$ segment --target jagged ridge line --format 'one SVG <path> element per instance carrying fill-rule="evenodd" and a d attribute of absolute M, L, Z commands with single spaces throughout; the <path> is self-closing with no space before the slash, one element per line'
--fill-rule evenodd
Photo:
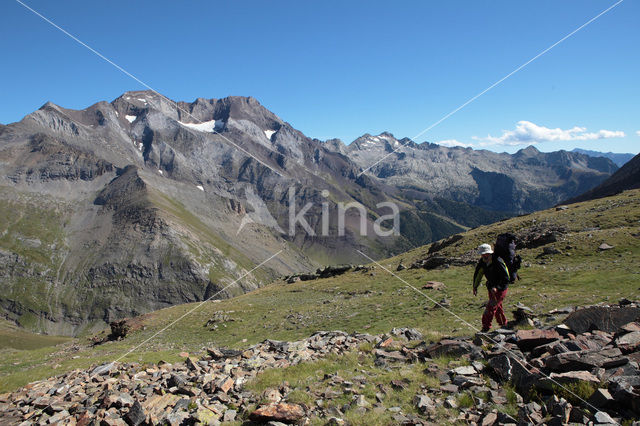
<path fill-rule="evenodd" d="M 175 104 L 176 108 L 182 111 L 201 124 L 202 122 L 187 111 L 183 109 L 174 101 L 165 96 L 108 58 L 59 26 L 20 0 L 15 0 L 15 1 L 41 18 L 54 27 L 104 60 L 115 67 L 126 75 L 167 101 L 171 103 Z M 220 136 L 229 143 L 248 156 L 252 158 L 282 177 L 285 176 L 272 167 L 256 157 L 223 135 L 213 129 L 212 132 Z M 265 147 L 276 154 L 284 156 L 285 155 L 269 148 Z"/>

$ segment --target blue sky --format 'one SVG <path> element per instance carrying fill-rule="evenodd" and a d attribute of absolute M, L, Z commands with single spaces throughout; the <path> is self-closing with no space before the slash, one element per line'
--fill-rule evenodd
<path fill-rule="evenodd" d="M 348 143 L 364 133 L 392 132 L 396 137 L 414 137 L 453 110 L 616 2 L 611 0 L 523 1 L 405 1 L 394 4 L 378 1 L 172 1 L 108 2 L 21 0 L 169 98 L 190 101 L 198 97 L 218 98 L 230 95 L 253 96 L 273 112 L 309 136 L 322 139 L 337 137 Z M 512 152 L 533 143 L 542 151 L 581 148 L 618 152 L 640 152 L 640 79 L 640 1 L 627 0 L 452 116 L 416 139 Z M 3 51 L 0 72 L 0 123 L 17 121 L 49 100 L 64 107 L 81 109 L 101 100 L 111 100 L 126 91 L 145 88 L 14 1 L 6 0 L 1 4 L 0 47 Z"/>

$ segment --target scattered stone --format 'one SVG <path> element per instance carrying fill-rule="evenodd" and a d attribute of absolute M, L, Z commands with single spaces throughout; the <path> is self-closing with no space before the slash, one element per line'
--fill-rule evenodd
<path fill-rule="evenodd" d="M 454 409 L 458 408 L 458 404 L 456 398 L 452 396 L 448 396 L 445 400 L 444 402 L 444 406 L 447 408 Z"/>
<path fill-rule="evenodd" d="M 93 376 L 98 375 L 105 375 L 110 373 L 115 367 L 115 363 L 107 363 L 109 364 L 104 364 L 95 368 L 95 369 L 89 374 Z"/>
<path fill-rule="evenodd" d="M 610 393 L 607 389 L 598 388 L 592 395 L 589 399 L 588 403 L 596 407 L 601 408 L 605 408 L 611 404 L 614 400 Z"/>
<path fill-rule="evenodd" d="M 423 414 L 429 413 L 433 413 L 437 410 L 434 402 L 429 396 L 425 395 L 416 395 L 413 402 L 416 408 Z"/>
<path fill-rule="evenodd" d="M 612 246 L 604 242 L 598 247 L 598 250 L 602 251 L 609 250 L 614 248 L 614 246 Z"/>
<path fill-rule="evenodd" d="M 477 374 L 477 373 L 476 369 L 472 366 L 462 366 L 454 369 L 450 371 L 451 373 L 459 375 L 473 375 Z"/>
<path fill-rule="evenodd" d="M 497 421 L 498 417 L 497 413 L 491 412 L 482 417 L 481 426 L 490 426 L 494 425 Z"/>
<path fill-rule="evenodd" d="M 223 417 L 223 421 L 226 422 L 233 422 L 236 420 L 237 412 L 236 410 L 230 409 L 228 410 L 226 410 Z"/>
<path fill-rule="evenodd" d="M 446 285 L 444 283 L 435 281 L 429 281 L 421 287 L 424 289 L 437 290 L 444 290 L 446 289 Z"/>
<path fill-rule="evenodd" d="M 396 390 L 405 390 L 408 385 L 409 384 L 405 381 L 401 380 L 392 380 L 391 383 L 392 388 Z"/>
<path fill-rule="evenodd" d="M 605 412 L 601 411 L 599 411 L 595 413 L 595 420 L 597 424 L 609 424 L 613 425 L 618 424 L 610 415 Z"/>
<path fill-rule="evenodd" d="M 397 336 L 401 336 L 405 338 L 409 341 L 422 340 L 423 336 L 419 331 L 414 328 L 394 328 L 391 330 L 391 334 Z"/>
<path fill-rule="evenodd" d="M 254 421 L 263 422 L 275 421 L 284 422 L 295 422 L 301 420 L 305 415 L 304 409 L 299 404 L 279 403 L 277 404 L 271 404 L 260 407 L 251 413 L 249 415 L 249 419 Z"/>
<path fill-rule="evenodd" d="M 542 255 L 547 256 L 547 255 L 551 255 L 562 254 L 562 252 L 553 246 L 547 246 L 543 248 L 543 250 Z"/>
<path fill-rule="evenodd" d="M 365 399 L 367 398 L 363 395 L 355 395 L 353 402 L 352 400 L 352 405 L 359 407 L 369 407 L 372 405 Z"/>
<path fill-rule="evenodd" d="M 132 406 L 128 413 L 125 415 L 124 419 L 129 426 L 137 426 L 143 423 L 146 419 L 146 415 L 141 405 L 138 401 L 135 401 Z"/>
<path fill-rule="evenodd" d="M 440 388 L 443 392 L 452 393 L 456 393 L 459 391 L 459 387 L 457 385 L 451 384 L 447 384 L 440 387 Z"/>

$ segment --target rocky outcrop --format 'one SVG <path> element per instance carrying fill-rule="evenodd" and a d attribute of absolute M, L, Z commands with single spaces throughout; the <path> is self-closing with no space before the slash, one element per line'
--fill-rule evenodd
<path fill-rule="evenodd" d="M 290 275 L 283 277 L 282 280 L 288 283 L 293 283 L 299 281 L 306 281 L 327 278 L 341 275 L 353 269 L 356 270 L 362 270 L 365 268 L 361 265 L 352 265 L 330 265 L 319 268 L 313 273 L 305 273 Z"/>

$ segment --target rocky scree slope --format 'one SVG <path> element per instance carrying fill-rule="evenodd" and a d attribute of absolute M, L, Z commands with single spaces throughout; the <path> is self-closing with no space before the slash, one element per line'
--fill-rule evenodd
<path fill-rule="evenodd" d="M 12 393 L 0 395 L 0 405 L 5 420 L 27 424 L 55 423 L 88 424 L 92 422 L 115 425 L 166 424 L 219 424 L 226 421 L 249 421 L 251 425 L 278 422 L 301 424 L 319 420 L 333 424 L 351 424 L 350 419 L 382 418 L 393 424 L 427 425 L 433 422 L 463 422 L 481 424 L 611 424 L 634 419 L 640 415 L 640 357 L 640 305 L 623 299 L 618 305 L 600 305 L 577 309 L 557 309 L 544 316 L 565 316 L 562 324 L 551 327 L 516 330 L 502 329 L 469 337 L 447 338 L 428 343 L 416 329 L 395 328 L 389 334 L 373 335 L 335 331 L 315 333 L 309 338 L 293 342 L 267 340 L 242 350 L 211 347 L 199 359 L 184 352 L 185 361 L 172 364 L 143 365 L 132 363 L 109 363 L 87 370 L 78 370 L 43 381 L 32 383 Z M 252 384 L 270 369 L 287 369 L 303 363 L 311 363 L 330 356 L 337 363 L 350 354 L 356 355 L 356 369 L 346 377 L 333 373 L 291 384 L 284 381 L 262 390 Z M 522 307 L 516 312 L 520 320 L 531 324 L 540 322 L 529 308 Z M 400 377 L 399 371 L 404 364 L 423 371 L 408 377 Z M 410 389 L 413 393 L 407 406 L 402 399 Z M 299 402 L 302 393 L 310 403 Z"/>

